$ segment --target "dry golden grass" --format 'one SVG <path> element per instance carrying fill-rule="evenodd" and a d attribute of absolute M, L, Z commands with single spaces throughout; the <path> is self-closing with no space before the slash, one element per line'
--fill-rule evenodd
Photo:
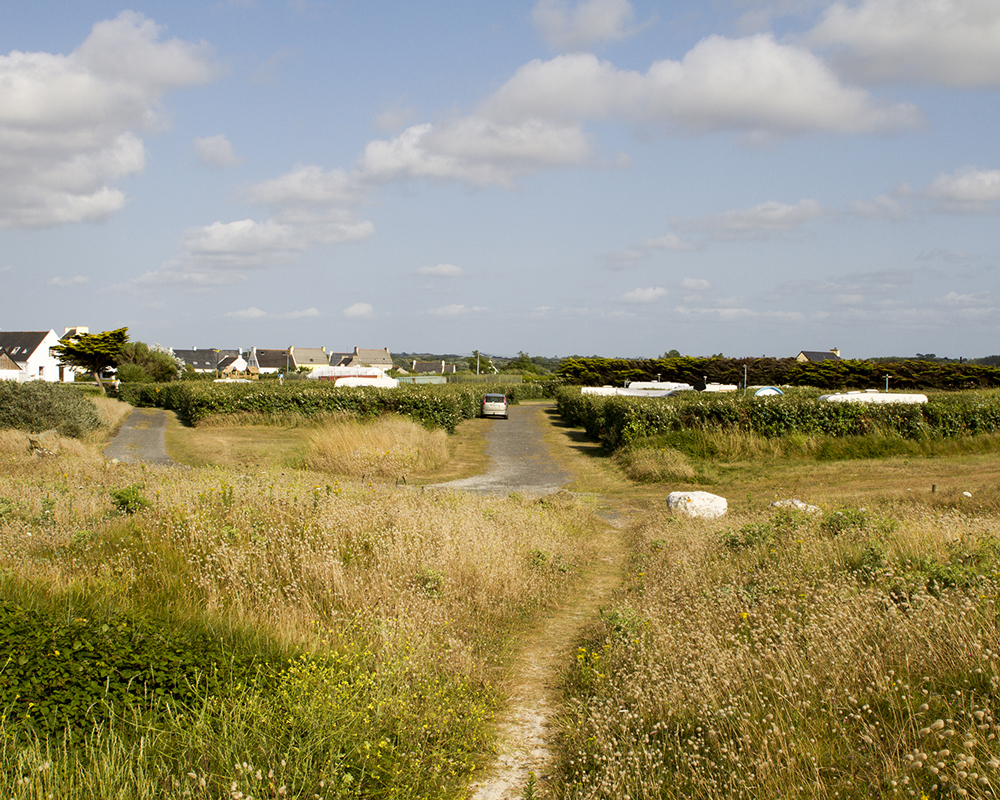
<path fill-rule="evenodd" d="M 643 798 L 918 797 L 947 789 L 948 796 L 985 796 L 1000 786 L 1000 710 L 994 698 L 1000 683 L 1000 649 L 997 514 L 889 505 L 866 511 L 826 512 L 821 519 L 776 512 L 736 515 L 723 521 L 685 520 L 658 511 L 639 518 L 629 532 L 634 557 L 628 580 L 594 637 L 581 648 L 570 679 L 579 702 L 564 720 L 563 788 L 565 797 Z"/>
<path fill-rule="evenodd" d="M 415 471 L 432 471 L 442 466 L 448 459 L 448 436 L 443 430 L 430 430 L 408 419 L 400 417 L 384 417 L 365 423 L 349 420 L 323 427 L 311 432 L 308 438 L 308 452 L 304 459 L 306 467 L 321 472 L 359 477 L 366 476 L 393 479 L 403 478 Z"/>
<path fill-rule="evenodd" d="M 90 397 L 97 409 L 101 425 L 101 435 L 105 436 L 116 431 L 133 410 L 133 406 L 111 397 Z"/>

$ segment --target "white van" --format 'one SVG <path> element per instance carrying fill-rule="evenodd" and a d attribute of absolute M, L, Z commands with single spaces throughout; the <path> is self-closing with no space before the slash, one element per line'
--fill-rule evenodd
<path fill-rule="evenodd" d="M 505 419 L 509 419 L 508 401 L 505 395 L 501 394 L 485 394 L 481 403 L 481 417 L 501 417 Z"/>

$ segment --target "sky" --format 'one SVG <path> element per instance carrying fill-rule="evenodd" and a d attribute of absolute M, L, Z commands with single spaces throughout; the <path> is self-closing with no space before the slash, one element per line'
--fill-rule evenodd
<path fill-rule="evenodd" d="M 674 0 L 510 0 L 504 3 L 301 0 L 152 0 L 127 6 L 96 0 L 0 2 L 0 330 L 48 330 L 83 325 L 97 331 L 128 326 L 131 339 L 182 348 L 368 347 L 413 352 L 654 357 L 674 349 L 690 355 L 780 356 L 838 347 L 845 358 L 924 353 L 967 358 L 1000 353 L 1000 91 L 1000 3 L 995 0 Z"/>

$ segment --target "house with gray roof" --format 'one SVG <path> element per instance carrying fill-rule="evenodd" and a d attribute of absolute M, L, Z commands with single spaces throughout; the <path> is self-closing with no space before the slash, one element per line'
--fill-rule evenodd
<path fill-rule="evenodd" d="M 41 380 L 49 382 L 57 382 L 62 380 L 67 371 L 61 368 L 58 359 L 52 354 L 52 348 L 60 344 L 60 340 L 53 329 L 48 331 L 0 331 L 0 347 L 23 374 L 18 380 Z"/>
<path fill-rule="evenodd" d="M 841 360 L 840 349 L 834 348 L 828 351 L 802 351 L 795 357 L 798 362 L 803 363 L 816 363 L 824 361 L 837 361 Z"/>

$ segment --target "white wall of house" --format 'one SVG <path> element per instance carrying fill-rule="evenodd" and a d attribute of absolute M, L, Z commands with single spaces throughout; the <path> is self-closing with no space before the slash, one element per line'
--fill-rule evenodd
<path fill-rule="evenodd" d="M 22 368 L 23 374 L 20 380 L 42 380 L 50 382 L 58 382 L 60 378 L 59 361 L 51 353 L 51 348 L 61 343 L 55 331 L 50 330 L 37 348 L 23 361 L 18 358 L 18 363 Z"/>

